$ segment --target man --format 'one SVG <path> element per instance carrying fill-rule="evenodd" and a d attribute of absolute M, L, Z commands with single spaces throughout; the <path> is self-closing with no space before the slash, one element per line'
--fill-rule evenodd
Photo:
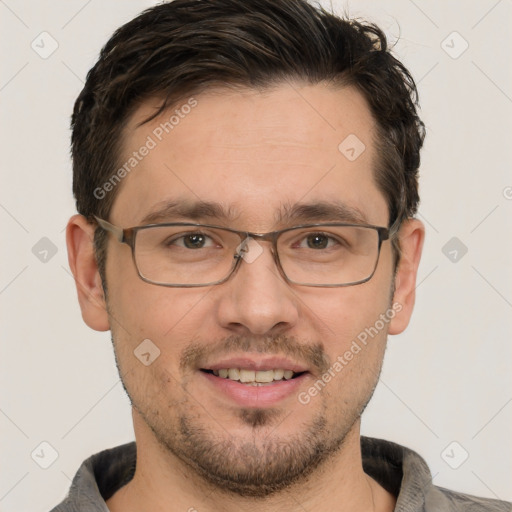
<path fill-rule="evenodd" d="M 74 107 L 72 144 L 75 194 L 79 214 L 70 219 L 67 230 L 68 251 L 84 320 L 93 330 L 111 330 L 119 373 L 132 405 L 136 442 L 104 451 L 85 461 L 75 477 L 69 495 L 55 511 L 238 511 L 242 510 L 433 511 L 511 510 L 506 502 L 476 498 L 433 486 L 426 463 L 415 452 L 390 442 L 360 437 L 360 418 L 378 381 L 388 335 L 404 331 L 413 310 L 416 278 L 425 231 L 414 215 L 418 204 L 417 175 L 424 130 L 415 107 L 416 89 L 408 70 L 389 53 L 383 33 L 377 27 L 340 19 L 300 0 L 178 0 L 151 8 L 118 30 L 104 48 Z"/>

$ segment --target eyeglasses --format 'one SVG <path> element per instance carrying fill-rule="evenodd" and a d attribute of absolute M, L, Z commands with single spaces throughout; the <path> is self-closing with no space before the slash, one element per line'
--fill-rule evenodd
<path fill-rule="evenodd" d="M 95 216 L 100 227 L 113 234 L 118 241 L 131 247 L 134 264 L 141 279 L 152 284 L 170 287 L 195 287 L 216 285 L 226 282 L 240 265 L 242 259 L 251 264 L 264 250 L 258 241 L 271 242 L 273 256 L 279 272 L 286 281 L 293 284 L 316 287 L 337 287 L 357 285 L 369 281 L 374 274 L 378 263 L 382 242 L 390 238 L 389 228 L 370 225 L 339 223 L 327 223 L 302 225 L 262 234 L 236 230 L 207 224 L 179 223 L 152 224 L 123 229 Z"/>

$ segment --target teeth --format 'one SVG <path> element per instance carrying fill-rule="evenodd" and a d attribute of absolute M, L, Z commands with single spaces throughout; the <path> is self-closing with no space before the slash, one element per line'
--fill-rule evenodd
<path fill-rule="evenodd" d="M 278 369 L 270 370 L 261 370 L 257 371 L 245 369 L 233 368 L 213 370 L 213 374 L 222 378 L 226 378 L 244 383 L 255 385 L 259 383 L 270 383 L 274 381 L 279 381 L 283 379 L 289 380 L 294 376 L 294 372 L 291 370 Z"/>
<path fill-rule="evenodd" d="M 274 379 L 274 371 L 272 370 L 268 370 L 264 371 L 259 371 L 255 372 L 255 380 L 256 382 L 265 383 L 272 382 Z"/>
<path fill-rule="evenodd" d="M 255 376 L 256 372 L 255 371 L 240 369 L 239 375 L 240 381 L 241 382 L 245 383 L 246 382 L 254 382 L 255 380 Z"/>
<path fill-rule="evenodd" d="M 274 370 L 274 380 L 280 380 L 283 378 L 284 374 L 284 370 L 282 369 L 278 369 Z"/>
<path fill-rule="evenodd" d="M 228 368 L 228 378 L 232 380 L 240 380 L 240 374 L 238 369 L 234 368 L 230 368 L 229 370 Z"/>

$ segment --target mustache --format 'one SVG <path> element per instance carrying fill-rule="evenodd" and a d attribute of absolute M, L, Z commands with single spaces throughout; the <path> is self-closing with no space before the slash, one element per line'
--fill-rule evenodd
<path fill-rule="evenodd" d="M 216 358 L 228 355 L 235 352 L 272 354 L 285 356 L 295 361 L 306 365 L 319 374 L 323 374 L 330 366 L 329 358 L 325 352 L 322 343 L 302 343 L 292 336 L 276 335 L 260 337 L 250 336 L 233 335 L 215 342 L 194 342 L 184 349 L 180 359 L 180 367 L 181 371 L 193 370 L 204 367 L 207 362 L 211 362 Z"/>

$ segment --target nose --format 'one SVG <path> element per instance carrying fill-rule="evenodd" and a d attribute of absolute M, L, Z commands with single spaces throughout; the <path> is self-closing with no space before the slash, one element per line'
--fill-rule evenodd
<path fill-rule="evenodd" d="M 279 271 L 270 248 L 269 242 L 257 242 L 253 238 L 242 254 L 242 259 L 236 272 L 228 281 L 218 286 L 218 321 L 222 327 L 240 334 L 268 335 L 281 333 L 293 327 L 297 322 L 299 315 L 299 300 L 290 286 L 281 275 Z"/>

